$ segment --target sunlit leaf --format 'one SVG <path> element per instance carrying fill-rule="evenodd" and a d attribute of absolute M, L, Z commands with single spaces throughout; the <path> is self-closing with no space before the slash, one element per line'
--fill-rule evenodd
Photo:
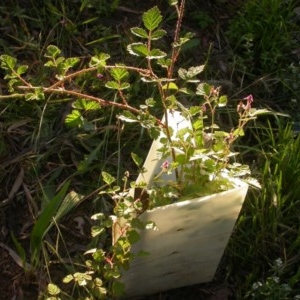
<path fill-rule="evenodd" d="M 52 283 L 49 283 L 47 287 L 47 290 L 50 295 L 54 296 L 59 295 L 61 291 L 60 290 L 58 286 Z"/>
<path fill-rule="evenodd" d="M 46 57 L 55 59 L 59 54 L 60 56 L 61 51 L 57 46 L 53 45 L 49 45 L 46 50 L 45 58 Z"/>
<path fill-rule="evenodd" d="M 218 106 L 221 107 L 225 107 L 227 105 L 228 99 L 226 95 L 223 95 L 219 97 L 218 102 Z"/>
<path fill-rule="evenodd" d="M 162 58 L 168 55 L 164 52 L 158 49 L 152 49 L 149 54 L 148 56 L 147 54 L 147 58 L 152 59 L 157 59 Z"/>
<path fill-rule="evenodd" d="M 101 53 L 97 55 L 91 57 L 91 59 L 89 63 L 89 67 L 101 66 L 105 66 L 106 65 L 106 61 L 110 58 L 110 55 L 105 53 Z"/>
<path fill-rule="evenodd" d="M 143 28 L 137 27 L 133 27 L 132 29 L 131 27 L 131 32 L 135 35 L 139 37 L 147 39 L 148 38 L 148 34 Z"/>
<path fill-rule="evenodd" d="M 170 82 L 168 83 L 164 85 L 163 85 L 162 89 L 167 90 L 178 90 L 178 86 L 173 82 Z"/>
<path fill-rule="evenodd" d="M 201 66 L 191 67 L 189 68 L 187 72 L 187 74 L 186 74 L 189 79 L 194 77 L 202 72 L 203 72 L 203 71 L 205 67 L 205 65 L 199 65 Z"/>
<path fill-rule="evenodd" d="M 66 283 L 66 284 L 71 282 L 73 279 L 74 281 L 74 279 L 73 275 L 69 274 L 70 275 L 65 276 L 62 281 L 64 282 L 62 283 Z"/>
<path fill-rule="evenodd" d="M 70 127 L 82 127 L 84 122 L 83 117 L 80 111 L 76 109 L 73 109 L 71 113 L 66 116 L 65 120 L 65 124 Z"/>
<path fill-rule="evenodd" d="M 86 110 L 97 110 L 101 108 L 100 104 L 98 102 L 86 100 L 84 99 L 77 99 L 72 105 L 72 107 L 79 109 Z"/>
<path fill-rule="evenodd" d="M 114 177 L 108 173 L 104 171 L 103 170 L 101 174 L 104 182 L 109 185 L 116 181 L 115 177 Z"/>
<path fill-rule="evenodd" d="M 127 46 L 127 49 L 129 53 L 136 56 L 140 56 L 147 57 L 149 53 L 148 49 L 146 45 L 142 43 L 132 43 Z"/>
<path fill-rule="evenodd" d="M 123 79 L 127 78 L 129 74 L 129 73 L 125 68 L 119 67 L 118 67 L 111 69 L 111 71 L 110 72 L 112 77 L 117 81 L 121 81 Z"/>
<path fill-rule="evenodd" d="M 119 90 L 119 83 L 116 81 L 109 81 L 107 82 L 106 82 L 105 86 L 110 89 Z"/>
<path fill-rule="evenodd" d="M 146 28 L 151 31 L 157 28 L 161 22 L 162 20 L 162 16 L 160 11 L 157 6 L 155 6 L 144 13 L 142 17 L 143 23 Z"/>
<path fill-rule="evenodd" d="M 159 29 L 157 31 L 156 29 L 153 33 L 152 31 L 151 38 L 151 40 L 157 40 L 161 38 L 166 35 L 167 32 L 165 30 Z"/>
<path fill-rule="evenodd" d="M 119 115 L 118 118 L 123 121 L 131 123 L 134 122 L 138 122 L 138 120 L 136 116 L 130 112 L 128 111 L 123 111 L 122 114 Z"/>

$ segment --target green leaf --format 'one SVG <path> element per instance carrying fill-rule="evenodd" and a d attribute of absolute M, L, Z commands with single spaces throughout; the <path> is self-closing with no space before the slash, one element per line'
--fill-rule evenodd
<path fill-rule="evenodd" d="M 103 233 L 104 231 L 105 233 L 105 228 L 98 226 L 93 226 L 91 229 L 91 236 L 94 237 L 95 237 Z"/>
<path fill-rule="evenodd" d="M 226 95 L 223 95 L 219 97 L 218 102 L 218 106 L 221 107 L 225 107 L 227 105 L 228 99 Z"/>
<path fill-rule="evenodd" d="M 157 28 L 161 22 L 162 20 L 162 16 L 160 11 L 157 6 L 154 7 L 144 13 L 142 17 L 143 23 L 146 28 L 151 31 Z"/>
<path fill-rule="evenodd" d="M 102 249 L 98 249 L 94 254 L 93 252 L 93 256 L 92 254 L 94 260 L 97 262 L 101 262 L 103 261 L 105 257 L 105 253 Z"/>
<path fill-rule="evenodd" d="M 168 0 L 169 5 L 172 6 L 178 5 L 178 0 Z"/>
<path fill-rule="evenodd" d="M 131 27 L 131 32 L 135 35 L 142 38 L 148 39 L 148 34 L 143 28 L 137 27 L 133 27 L 132 29 Z"/>
<path fill-rule="evenodd" d="M 125 82 L 121 83 L 121 85 L 119 86 L 119 90 L 124 90 L 129 88 L 130 86 L 130 84 L 126 82 Z"/>
<path fill-rule="evenodd" d="M 65 284 L 69 283 L 74 280 L 74 279 L 73 275 L 69 274 L 70 275 L 65 276 L 62 281 L 64 282 L 62 283 L 67 283 Z"/>
<path fill-rule="evenodd" d="M 191 67 L 189 68 L 186 75 L 187 75 L 188 79 L 190 79 L 194 77 L 202 72 L 203 72 L 203 71 L 205 67 L 205 65 L 199 65 L 201 66 Z"/>
<path fill-rule="evenodd" d="M 131 230 L 127 232 L 127 236 L 128 240 L 131 245 L 139 241 L 140 240 L 140 236 L 136 230 Z"/>
<path fill-rule="evenodd" d="M 149 53 L 148 49 L 146 45 L 142 43 L 132 43 L 127 46 L 127 49 L 130 54 L 137 56 L 147 57 Z"/>
<path fill-rule="evenodd" d="M 46 234 L 49 229 L 49 225 L 55 216 L 57 211 L 63 200 L 69 187 L 70 182 L 68 180 L 62 187 L 61 189 L 47 205 L 39 216 L 31 232 L 30 238 L 30 242 L 31 260 L 33 266 L 37 266 L 39 262 L 40 256 L 40 252 L 45 234 Z"/>
<path fill-rule="evenodd" d="M 60 290 L 58 286 L 52 283 L 49 283 L 47 287 L 47 290 L 50 295 L 54 296 L 59 295 L 61 291 Z"/>
<path fill-rule="evenodd" d="M 197 86 L 196 90 L 196 94 L 199 95 L 204 95 L 209 96 L 211 88 L 211 86 L 209 84 L 205 83 L 201 83 Z"/>
<path fill-rule="evenodd" d="M 84 123 L 84 120 L 80 111 L 76 109 L 73 109 L 71 113 L 66 116 L 65 120 L 65 124 L 70 127 L 82 127 Z"/>
<path fill-rule="evenodd" d="M 102 67 L 106 66 L 106 62 L 110 57 L 110 55 L 105 53 L 101 53 L 92 57 L 91 58 L 90 62 L 89 63 L 89 67 L 95 67 L 97 66 Z"/>
<path fill-rule="evenodd" d="M 22 65 L 17 68 L 17 73 L 18 75 L 22 75 L 22 74 L 26 73 L 27 69 L 28 71 L 28 66 L 26 65 Z"/>
<path fill-rule="evenodd" d="M 157 60 L 157 63 L 164 68 L 168 68 L 171 64 L 171 60 L 170 58 L 166 59 L 165 58 L 161 58 Z"/>
<path fill-rule="evenodd" d="M 113 177 L 113 176 L 108 173 L 104 171 L 103 170 L 101 174 L 102 174 L 103 181 L 107 184 L 110 185 L 117 180 Z"/>
<path fill-rule="evenodd" d="M 154 99 L 155 98 L 149 98 L 145 100 L 145 104 L 150 107 L 151 107 L 155 106 L 156 102 Z"/>
<path fill-rule="evenodd" d="M 111 69 L 111 71 L 110 72 L 112 77 L 117 81 L 121 81 L 123 79 L 127 78 L 129 74 L 129 73 L 125 68 L 119 67 L 118 67 Z"/>
<path fill-rule="evenodd" d="M 141 158 L 136 154 L 132 152 L 131 155 L 132 158 L 137 167 L 141 167 L 143 160 L 142 158 Z"/>
<path fill-rule="evenodd" d="M 57 46 L 53 45 L 49 45 L 46 50 L 45 58 L 46 57 L 54 59 L 58 56 L 60 55 L 61 51 Z"/>
<path fill-rule="evenodd" d="M 106 81 L 105 87 L 109 88 L 110 89 L 119 90 L 119 83 L 116 81 L 108 81 L 107 83 Z"/>
<path fill-rule="evenodd" d="M 64 62 L 64 70 L 66 71 L 70 68 L 74 67 L 80 60 L 79 58 L 75 57 L 69 57 L 71 58 L 67 58 Z"/>
<path fill-rule="evenodd" d="M 236 128 L 238 129 L 234 130 L 233 135 L 234 136 L 244 136 L 245 134 L 243 128 Z"/>
<path fill-rule="evenodd" d="M 162 87 L 163 90 L 178 90 L 178 86 L 173 82 L 168 82 L 170 83 L 167 83 L 164 85 Z"/>
<path fill-rule="evenodd" d="M 121 120 L 129 123 L 138 122 L 139 122 L 136 116 L 132 113 L 128 111 L 123 111 L 123 113 L 117 117 Z"/>
<path fill-rule="evenodd" d="M 14 69 L 17 62 L 16 58 L 12 57 L 8 55 L 2 55 L 0 56 L 1 64 L 1 68 L 5 69 L 6 70 L 12 70 Z"/>
<path fill-rule="evenodd" d="M 152 59 L 159 59 L 164 57 L 168 55 L 164 52 L 158 49 L 152 49 L 149 54 L 148 56 L 147 54 L 147 58 Z"/>
<path fill-rule="evenodd" d="M 35 89 L 33 93 L 26 93 L 25 95 L 25 99 L 29 101 L 32 100 L 36 100 L 41 101 L 45 99 L 44 93 L 42 89 L 43 88 L 39 88 Z"/>
<path fill-rule="evenodd" d="M 151 40 L 157 40 L 161 38 L 166 35 L 167 32 L 165 30 L 159 29 L 157 30 L 153 32 L 152 32 L 151 36 Z"/>
<path fill-rule="evenodd" d="M 97 110 L 101 108 L 100 104 L 98 102 L 82 99 L 77 99 L 72 105 L 72 107 L 77 109 L 80 110 L 87 110 L 85 111 L 92 110 Z"/>

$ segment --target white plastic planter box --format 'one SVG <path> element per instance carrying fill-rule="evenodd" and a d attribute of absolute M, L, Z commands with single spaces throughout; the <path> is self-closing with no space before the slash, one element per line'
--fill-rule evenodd
<path fill-rule="evenodd" d="M 141 231 L 141 240 L 131 248 L 132 253 L 137 253 L 141 250 L 148 252 L 149 256 L 136 257 L 131 261 L 129 270 L 124 273 L 122 279 L 124 283 L 127 297 L 140 296 L 190 285 L 207 282 L 212 280 L 228 242 L 248 189 L 248 185 L 240 181 L 235 181 L 236 188 L 216 194 L 175 203 L 147 211 L 140 216 L 142 220 L 155 222 L 158 230 L 147 230 Z M 160 172 L 162 163 L 157 151 L 160 146 L 159 141 L 154 141 L 144 165 L 148 172 L 138 177 L 137 182 L 142 181 L 150 183 L 155 175 Z M 169 116 L 169 126 L 176 130 L 185 126 L 190 126 L 188 121 L 183 118 L 179 112 L 175 112 Z"/>

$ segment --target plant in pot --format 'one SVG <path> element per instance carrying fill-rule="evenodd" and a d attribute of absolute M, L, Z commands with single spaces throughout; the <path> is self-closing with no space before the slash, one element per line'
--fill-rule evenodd
<path fill-rule="evenodd" d="M 107 65 L 110 55 L 103 53 L 92 56 L 87 67 L 75 70 L 79 58 L 63 58 L 57 46 L 47 46 L 45 67 L 55 72 L 55 81 L 50 83 L 43 78 L 26 77 L 27 66 L 18 66 L 16 59 L 6 55 L 1 55 L 1 66 L 7 73 L 6 77 L 11 95 L 2 95 L 2 99 L 25 97 L 29 101 L 42 101 L 67 95 L 73 99 L 72 110 L 64 119 L 67 126 L 79 126 L 86 130 L 93 127 L 83 112 L 90 110 L 98 111 L 103 107 L 112 107 L 118 110 L 118 119 L 124 122 L 136 123 L 147 129 L 153 142 L 145 162 L 132 152 L 132 157 L 141 175 L 129 184 L 129 174 L 125 173 L 123 187 L 115 186 L 116 179 L 107 172 L 102 172 L 105 187 L 101 194 L 108 194 L 115 201 L 114 216 L 107 218 L 101 213 L 91 217 L 100 223 L 91 230 L 94 238 L 113 227 L 113 244 L 110 250 L 95 248 L 87 252 L 93 259 L 86 262 L 88 272 L 77 272 L 64 278 L 66 283 L 73 281 L 80 286 L 89 286 L 90 293 L 97 299 L 109 294 L 120 295 L 123 282 L 127 296 L 143 295 L 177 287 L 210 281 L 213 277 L 243 202 L 248 186 L 237 178 L 249 179 L 249 168 L 236 162 L 232 145 L 243 134 L 246 123 L 267 111 L 253 109 L 251 95 L 239 101 L 236 108 L 237 122 L 234 128 L 223 124 L 220 111 L 227 103 L 227 97 L 221 94 L 221 88 L 213 86 L 198 79 L 205 65 L 186 68 L 177 67 L 179 55 L 183 45 L 193 36 L 189 32 L 181 36 L 180 29 L 184 12 L 185 1 L 169 0 L 170 5 L 174 7 L 177 17 L 174 38 L 169 54 L 153 46 L 167 34 L 161 27 L 162 17 L 159 8 L 153 7 L 142 15 L 143 27 L 134 27 L 130 31 L 143 42 L 130 43 L 127 47 L 129 53 L 141 59 L 145 67 L 137 67 L 124 64 Z M 115 100 L 111 101 L 89 94 L 80 84 L 88 75 L 98 79 L 97 84 L 102 85 L 115 93 Z M 146 97 L 137 107 L 130 104 L 130 88 L 136 85 L 148 85 L 153 96 Z M 134 253 L 142 254 L 149 251 L 148 256 L 131 259 Z M 153 226 L 158 230 L 139 230 Z M 135 83 L 132 83 L 131 73 L 135 73 Z M 161 112 L 162 118 L 157 117 L 157 111 Z"/>

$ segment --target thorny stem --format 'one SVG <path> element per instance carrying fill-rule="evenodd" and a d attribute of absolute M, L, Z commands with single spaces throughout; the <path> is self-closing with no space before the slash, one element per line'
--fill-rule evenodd
<path fill-rule="evenodd" d="M 97 102 L 101 105 L 106 107 L 108 106 L 120 108 L 120 109 L 130 111 L 134 113 L 135 114 L 139 114 L 140 110 L 129 105 L 111 101 L 102 99 L 102 98 L 97 97 L 78 92 L 78 91 L 62 89 L 63 88 L 54 88 L 48 87 L 50 88 L 43 88 L 43 92 L 48 93 L 62 94 L 66 95 L 75 96 L 76 98 L 80 98 Z M 32 90 L 37 89 L 37 87 L 19 86 L 20 89 L 27 90 Z M 156 117 L 156 121 L 159 126 L 165 127 L 165 125 L 157 118 Z"/>
<path fill-rule="evenodd" d="M 184 13 L 185 1 L 186 0 L 182 0 L 179 7 L 176 4 L 176 8 L 178 17 L 176 24 L 176 28 L 175 30 L 173 46 L 171 58 L 171 63 L 167 73 L 167 78 L 170 79 L 173 77 L 174 67 L 178 57 L 181 48 L 175 45 L 178 43 L 181 26 L 182 21 Z M 159 83 L 159 88 L 161 96 L 163 100 L 163 104 L 165 113 L 165 126 L 167 139 L 168 139 L 171 145 L 172 145 L 172 138 L 169 130 L 168 121 L 168 117 L 166 103 L 165 103 L 167 96 L 162 88 L 160 84 Z M 175 163 L 176 159 L 176 155 L 175 151 L 173 147 L 171 147 L 171 153 L 172 159 Z M 177 168 L 175 170 L 176 181 L 180 184 L 179 172 Z M 168 90 L 169 81 L 167 84 L 167 89 L 165 90 Z"/>

